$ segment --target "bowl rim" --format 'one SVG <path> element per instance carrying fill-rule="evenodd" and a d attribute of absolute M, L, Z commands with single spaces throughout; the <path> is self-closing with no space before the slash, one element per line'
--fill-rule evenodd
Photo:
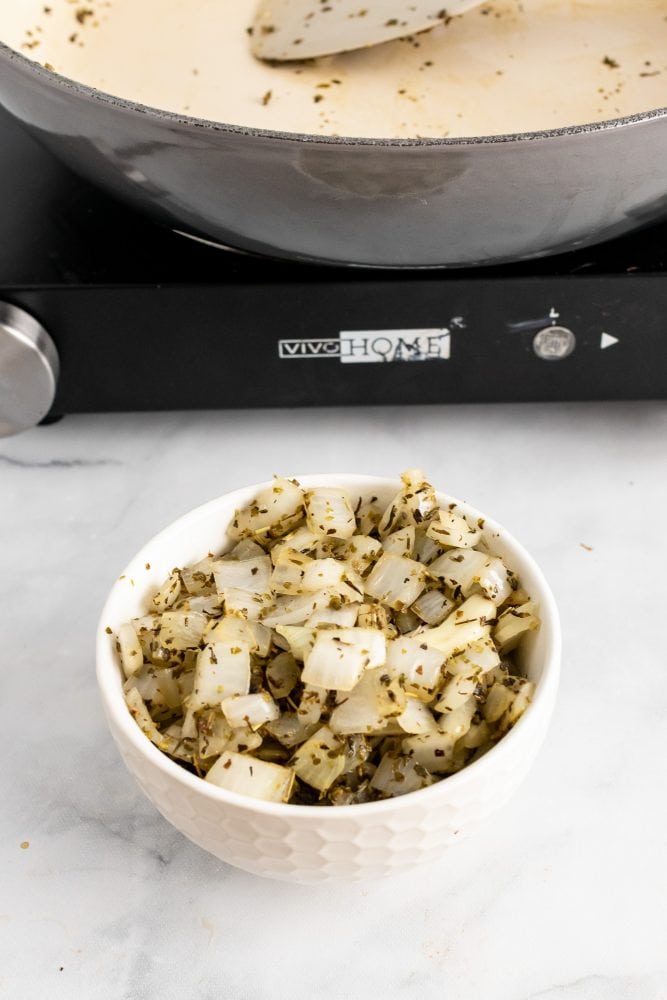
<path fill-rule="evenodd" d="M 99 619 L 96 636 L 96 673 L 99 690 L 111 730 L 117 727 L 141 755 L 168 777 L 209 799 L 256 813 L 286 818 L 326 815 L 336 822 L 355 816 L 376 814 L 420 804 L 427 806 L 432 799 L 464 786 L 477 777 L 481 778 L 501 760 L 528 731 L 528 726 L 542 714 L 547 724 L 553 708 L 559 680 L 562 642 L 559 615 L 554 596 L 540 567 L 527 550 L 500 524 L 468 503 L 435 489 L 440 502 L 453 503 L 469 517 L 484 519 L 484 532 L 496 535 L 516 553 L 537 583 L 537 592 L 530 595 L 540 606 L 541 627 L 550 629 L 550 642 L 545 655 L 542 674 L 531 703 L 518 721 L 483 757 L 428 787 L 400 796 L 366 803 L 321 807 L 300 804 L 268 802 L 223 789 L 188 771 L 156 747 L 143 733 L 130 714 L 122 693 L 122 683 L 118 684 L 120 667 L 115 658 L 108 632 L 108 610 L 123 579 L 131 577 L 134 566 L 146 564 L 155 546 L 165 542 L 176 529 L 180 531 L 201 520 L 205 520 L 223 503 L 237 506 L 247 503 L 253 494 L 271 484 L 269 480 L 224 493 L 194 508 L 172 521 L 152 537 L 132 558 L 110 589 Z M 401 488 L 399 478 L 337 473 L 289 476 L 306 488 L 318 486 L 341 486 L 346 489 Z"/>
<path fill-rule="evenodd" d="M 407 138 L 349 136 L 343 135 L 330 136 L 286 131 L 231 124 L 218 120 L 185 115 L 122 97 L 73 79 L 30 58 L 0 40 L 0 60 L 4 59 L 9 63 L 16 63 L 20 69 L 65 93 L 71 92 L 94 103 L 106 105 L 131 114 L 144 116 L 155 121 L 199 131 L 203 130 L 258 139 L 299 142 L 320 145 L 355 147 L 413 148 L 489 146 L 540 140 L 553 140 L 564 137 L 613 131 L 650 121 L 667 118 L 667 106 L 655 108 L 604 120 L 524 132 L 513 132 L 494 135 L 484 134 L 480 136 Z"/>

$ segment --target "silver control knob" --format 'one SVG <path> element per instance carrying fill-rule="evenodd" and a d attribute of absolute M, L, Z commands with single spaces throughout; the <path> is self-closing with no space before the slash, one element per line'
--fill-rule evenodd
<path fill-rule="evenodd" d="M 59 362 L 57 350 L 50 336 L 36 319 L 19 307 L 0 301 L 0 438 L 17 434 L 38 424 L 48 413 L 54 400 L 59 370 Z"/>
<path fill-rule="evenodd" d="M 574 350 L 576 346 L 576 338 L 574 333 L 566 327 L 553 325 L 540 330 L 533 339 L 533 349 L 536 355 L 543 360 L 550 361 L 557 361 L 568 357 Z"/>

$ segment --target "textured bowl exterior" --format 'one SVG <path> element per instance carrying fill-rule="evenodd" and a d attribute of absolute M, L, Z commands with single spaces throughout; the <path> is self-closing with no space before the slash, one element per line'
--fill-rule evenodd
<path fill-rule="evenodd" d="M 501 765 L 459 788 L 448 787 L 445 780 L 437 796 L 410 795 L 393 801 L 390 808 L 375 810 L 301 807 L 301 815 L 265 814 L 254 808 L 251 800 L 238 804 L 202 796 L 197 789 L 175 785 L 170 776 L 163 773 L 116 728 L 111 726 L 125 763 L 157 810 L 189 839 L 223 861 L 258 875 L 308 884 L 344 879 L 359 880 L 397 873 L 440 858 L 444 850 L 473 831 L 510 798 L 527 773 L 544 734 L 547 720 L 543 720 L 516 743 Z"/>
<path fill-rule="evenodd" d="M 211 502 L 174 523 L 140 551 L 114 586 L 101 617 L 97 645 L 98 678 L 110 729 L 128 768 L 159 812 L 188 838 L 223 861 L 262 876 L 308 884 L 385 876 L 431 861 L 475 829 L 510 798 L 527 773 L 547 731 L 556 695 L 560 656 L 560 637 L 557 612 L 547 585 L 532 560 L 508 534 L 487 519 L 485 533 L 492 538 L 495 548 L 507 557 L 539 605 L 543 624 L 530 643 L 524 666 L 537 683 L 536 697 L 520 721 L 484 758 L 455 775 L 421 791 L 395 799 L 355 806 L 318 808 L 260 802 L 216 788 L 189 773 L 158 751 L 136 726 L 123 702 L 121 674 L 111 637 L 104 631 L 143 611 L 143 602 L 174 565 L 182 564 L 224 544 L 224 528 L 236 508 L 248 502 L 260 487 L 254 486 Z M 300 478 L 305 485 L 343 483 L 353 492 L 373 492 L 389 497 L 399 487 L 396 481 L 338 475 Z M 481 516 L 465 503 L 458 506 L 472 516 Z"/>
<path fill-rule="evenodd" d="M 532 259 L 610 239 L 667 215 L 667 108 L 594 125 L 507 136 L 430 140 L 366 140 L 277 133 L 178 116 L 117 98 L 62 77 L 0 44 L 0 103 L 31 130 L 41 143 L 80 175 L 172 228 L 251 252 L 311 261 L 389 267 L 456 267 Z"/>

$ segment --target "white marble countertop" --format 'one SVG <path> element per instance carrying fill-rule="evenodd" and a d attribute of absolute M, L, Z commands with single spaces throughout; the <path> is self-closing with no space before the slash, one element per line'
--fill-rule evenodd
<path fill-rule="evenodd" d="M 301 1000 L 358 998 L 472 1000 L 663 1000 L 667 995 L 665 720 L 667 716 L 664 585 L 667 550 L 667 403 L 604 405 L 552 405 L 77 417 L 0 443 L 0 640 L 4 761 L 1 774 L 0 996 L 16 1000 L 39 997 L 92 1000 Z M 224 866 L 181 837 L 149 804 L 121 763 L 102 718 L 94 677 L 93 638 L 98 613 L 109 585 L 142 542 L 174 517 L 214 495 L 278 472 L 351 471 L 388 474 L 419 463 L 439 486 L 491 513 L 527 544 L 551 580 L 564 622 L 564 663 L 560 699 L 550 735 L 525 785 L 488 827 L 446 854 L 436 866 L 391 881 L 314 889 L 264 881 Z"/>

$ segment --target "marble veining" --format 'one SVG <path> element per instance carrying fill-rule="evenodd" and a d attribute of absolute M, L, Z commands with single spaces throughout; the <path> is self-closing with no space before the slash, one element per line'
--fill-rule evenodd
<path fill-rule="evenodd" d="M 67 460 L 54 458 L 46 461 L 27 461 L 14 456 L 0 455 L 0 463 L 11 467 L 44 469 L 47 468 L 92 468 L 108 466 L 117 466 L 123 464 L 119 461 L 115 460 L 93 460 L 75 459 Z"/>
<path fill-rule="evenodd" d="M 18 1000 L 42 996 L 96 1000 L 349 1000 L 378 996 L 393 1000 L 658 1000 L 667 998 L 664 727 L 667 714 L 662 596 L 667 545 L 667 404 L 641 403 L 137 415 L 76 417 L 1 443 L 0 452 L 0 666 L 4 757 L 0 780 L 0 997 Z M 313 888 L 264 881 L 224 866 L 181 837 L 149 804 L 122 765 L 102 717 L 93 674 L 93 637 L 98 612 L 111 582 L 143 541 L 183 511 L 217 494 L 276 473 L 343 471 L 385 474 L 419 463 L 440 487 L 495 515 L 532 551 L 549 577 L 561 610 L 565 645 L 561 693 L 551 732 L 525 785 L 492 822 L 429 868 L 379 883 Z"/>

